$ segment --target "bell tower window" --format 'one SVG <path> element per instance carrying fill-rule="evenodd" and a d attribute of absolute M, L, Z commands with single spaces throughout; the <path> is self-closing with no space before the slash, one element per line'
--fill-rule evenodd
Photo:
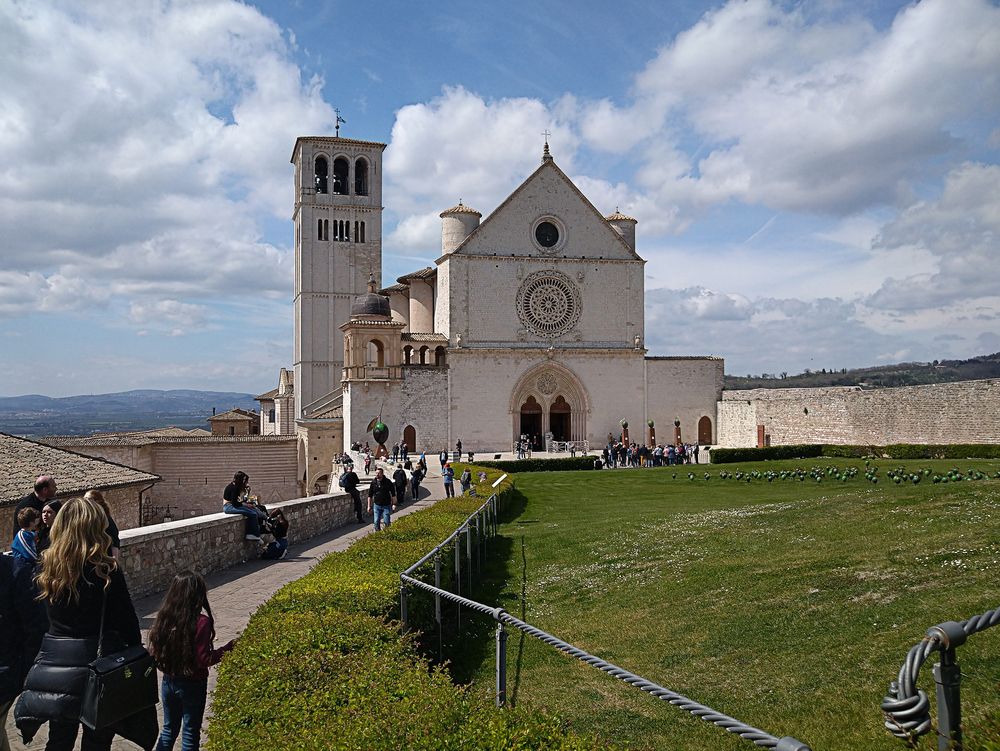
<path fill-rule="evenodd" d="M 362 158 L 358 158 L 355 163 L 355 195 L 368 196 L 368 163 L 366 159 Z"/>
<path fill-rule="evenodd" d="M 358 239 L 358 242 L 362 243 L 366 243 L 365 234 L 365 222 L 361 220 L 360 225 L 360 231 L 359 235 L 356 231 L 356 235 Z"/>
<path fill-rule="evenodd" d="M 333 193 L 339 195 L 347 195 L 349 192 L 349 163 L 347 159 L 343 157 L 338 157 L 334 160 L 333 169 Z"/>
<path fill-rule="evenodd" d="M 317 194 L 324 194 L 328 192 L 328 164 L 325 157 L 320 156 L 316 158 L 314 168 L 314 175 L 315 189 Z"/>

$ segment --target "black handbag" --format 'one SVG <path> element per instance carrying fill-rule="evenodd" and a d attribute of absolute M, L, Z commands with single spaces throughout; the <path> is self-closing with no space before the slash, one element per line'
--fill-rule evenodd
<path fill-rule="evenodd" d="M 158 701 L 157 674 L 154 660 L 143 646 L 137 645 L 103 656 L 104 625 L 107 595 L 106 589 L 102 606 L 97 656 L 89 665 L 89 671 L 83 691 L 80 712 L 80 721 L 90 729 L 99 730 L 156 705 Z"/>

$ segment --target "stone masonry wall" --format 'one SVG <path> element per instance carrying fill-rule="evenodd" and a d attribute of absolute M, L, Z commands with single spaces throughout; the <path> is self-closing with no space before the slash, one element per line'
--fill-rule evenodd
<path fill-rule="evenodd" d="M 851 388 L 791 389 L 761 389 L 724 392 L 719 407 L 721 425 L 720 446 L 756 446 L 756 425 L 763 424 L 772 444 L 822 443 L 864 445 L 881 445 L 897 443 L 1000 443 L 1000 380 L 979 380 L 952 383 L 870 390 Z"/>
<path fill-rule="evenodd" d="M 187 569 L 206 575 L 226 568 L 256 555 L 257 543 L 245 540 L 245 519 L 241 516 L 218 513 L 123 531 L 121 560 L 132 597 L 137 598 L 165 590 L 177 572 Z M 354 519 L 351 496 L 341 493 L 303 498 L 272 504 L 267 508 L 282 508 L 289 522 L 289 541 L 294 542 L 311 538 L 349 523 Z"/>

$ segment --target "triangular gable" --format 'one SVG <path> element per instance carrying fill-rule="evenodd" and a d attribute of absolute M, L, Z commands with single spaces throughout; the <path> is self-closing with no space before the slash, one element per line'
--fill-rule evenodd
<path fill-rule="evenodd" d="M 533 257 L 546 257 L 534 244 L 531 237 L 531 227 L 534 220 L 542 215 L 553 215 L 561 220 L 566 229 L 566 245 L 558 251 L 558 255 L 626 260 L 642 260 L 610 225 L 596 208 L 553 160 L 547 160 L 502 202 L 456 249 L 452 254 L 485 255 L 523 255 Z"/>

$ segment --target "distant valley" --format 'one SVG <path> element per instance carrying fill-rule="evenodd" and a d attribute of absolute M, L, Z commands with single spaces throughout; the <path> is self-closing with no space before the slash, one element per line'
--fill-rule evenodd
<path fill-rule="evenodd" d="M 0 397 L 0 431 L 28 437 L 39 437 L 55 435 L 85 435 L 100 432 L 114 432 L 151 429 L 171 425 L 184 428 L 209 428 L 207 418 L 211 416 L 214 407 L 219 413 L 237 407 L 255 411 L 259 406 L 252 394 L 190 390 L 134 390 L 125 392 L 55 398 L 39 395 Z"/>

